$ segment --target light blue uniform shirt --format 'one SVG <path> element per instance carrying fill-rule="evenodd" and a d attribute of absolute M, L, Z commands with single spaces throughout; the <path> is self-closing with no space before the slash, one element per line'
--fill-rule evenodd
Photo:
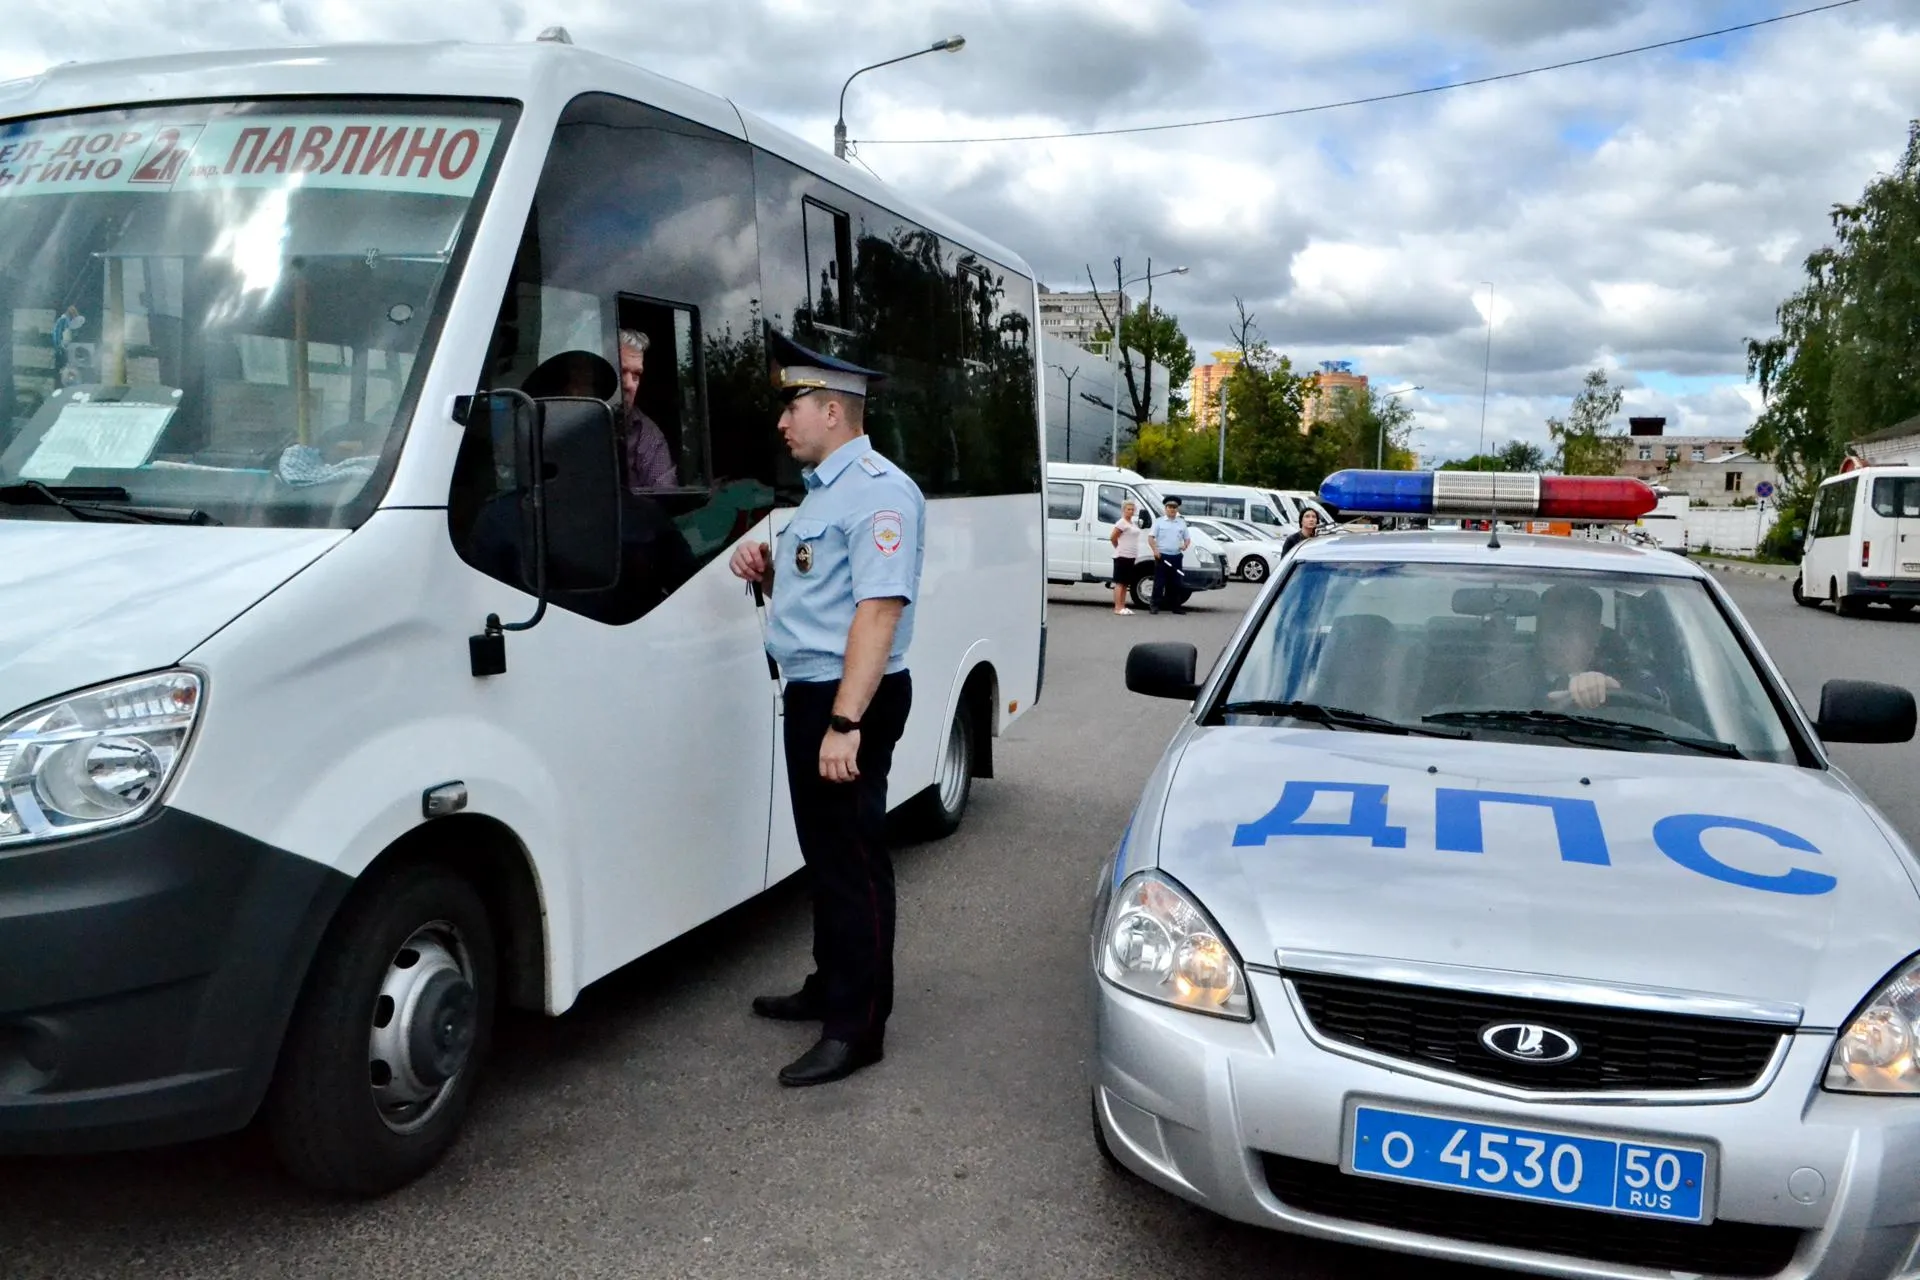
<path fill-rule="evenodd" d="M 895 631 L 886 672 L 904 671 L 924 558 L 925 501 L 916 484 L 861 436 L 844 444 L 816 467 L 802 470 L 807 494 L 778 539 L 766 648 L 788 681 L 834 682 L 842 678 L 847 637 L 859 601 L 895 597 L 908 601 Z"/>
<path fill-rule="evenodd" d="M 1162 555 L 1177 555 L 1183 553 L 1183 545 L 1189 536 L 1189 526 L 1181 517 L 1168 517 L 1164 515 L 1155 521 L 1151 531 L 1155 544 Z"/>

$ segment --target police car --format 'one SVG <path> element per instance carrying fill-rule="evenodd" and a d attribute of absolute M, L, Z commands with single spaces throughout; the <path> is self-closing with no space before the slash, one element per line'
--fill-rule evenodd
<path fill-rule="evenodd" d="M 1830 762 L 1825 743 L 1907 741 L 1915 731 L 1914 697 L 1899 687 L 1833 680 L 1808 716 L 1723 590 L 1689 560 L 1627 545 L 1497 532 L 1405 533 L 1308 541 L 1282 566 L 1204 681 L 1190 645 L 1140 644 L 1128 656 L 1128 688 L 1192 702 L 1097 885 L 1090 953 L 1096 1035 L 1091 1077 L 1095 1135 L 1109 1159 L 1165 1190 L 1246 1223 L 1430 1256 L 1571 1276 L 1914 1276 L 1920 1271 L 1920 866 L 1890 824 Z M 1628 522 L 1655 504 L 1640 481 L 1500 474 L 1339 472 L 1320 491 L 1342 513 Z"/>

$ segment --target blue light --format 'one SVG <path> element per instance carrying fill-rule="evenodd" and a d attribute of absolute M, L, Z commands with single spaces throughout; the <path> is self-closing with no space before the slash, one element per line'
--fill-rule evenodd
<path fill-rule="evenodd" d="M 1319 492 L 1322 502 L 1341 512 L 1359 512 L 1385 514 L 1430 514 L 1433 509 L 1434 473 L 1427 471 L 1398 471 L 1349 469 L 1334 473 L 1322 482 Z"/>

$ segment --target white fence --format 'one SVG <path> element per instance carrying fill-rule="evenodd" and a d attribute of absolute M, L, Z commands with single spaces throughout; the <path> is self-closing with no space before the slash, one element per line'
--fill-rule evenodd
<path fill-rule="evenodd" d="M 1771 505 L 1739 508 L 1690 507 L 1685 516 L 1688 548 L 1697 553 L 1703 549 L 1740 555 L 1751 555 L 1777 520 L 1777 512 Z"/>

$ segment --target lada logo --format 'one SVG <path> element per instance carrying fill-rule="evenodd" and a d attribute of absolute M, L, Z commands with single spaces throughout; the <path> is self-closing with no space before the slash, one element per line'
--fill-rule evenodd
<path fill-rule="evenodd" d="M 1580 1054 L 1580 1044 L 1570 1035 L 1551 1027 L 1529 1023 L 1503 1023 L 1488 1026 L 1480 1032 L 1480 1041 L 1487 1050 L 1496 1055 L 1514 1061 L 1547 1065 L 1569 1061 Z"/>

